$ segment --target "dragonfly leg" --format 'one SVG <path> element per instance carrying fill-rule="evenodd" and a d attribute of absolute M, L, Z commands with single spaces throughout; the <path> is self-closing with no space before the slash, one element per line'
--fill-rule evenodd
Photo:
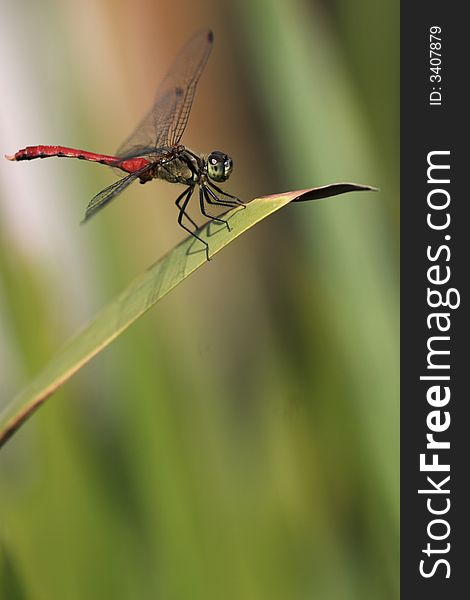
<path fill-rule="evenodd" d="M 181 208 L 180 203 L 188 192 L 189 187 L 183 191 L 178 197 L 175 202 L 175 204 L 181 212 Z M 187 219 L 195 228 L 197 231 L 198 227 L 198 226 L 184 210 L 183 214 Z"/>
<path fill-rule="evenodd" d="M 238 205 L 245 207 L 245 204 L 238 198 L 224 191 L 211 181 L 208 181 L 208 185 L 218 192 L 222 194 L 227 197 L 231 198 L 233 200 L 233 204 Z"/>
<path fill-rule="evenodd" d="M 218 197 L 209 187 L 205 186 L 204 189 L 206 199 L 209 204 L 216 205 L 224 206 L 230 208 L 234 208 L 242 206 L 244 207 L 246 206 L 227 200 L 223 200 Z"/>
<path fill-rule="evenodd" d="M 185 198 L 179 212 L 178 220 L 178 224 L 195 238 L 199 240 L 205 247 L 206 257 L 208 261 L 210 260 L 209 253 L 209 244 L 205 241 L 194 232 L 184 225 L 182 221 L 183 217 L 186 215 L 185 210 L 194 191 L 194 186 L 189 186 L 183 193 L 181 196 L 181 199 Z"/>
<path fill-rule="evenodd" d="M 200 206 L 202 214 L 206 217 L 209 218 L 214 221 L 220 222 L 225 224 L 229 232 L 230 231 L 231 231 L 229 224 L 226 220 L 214 216 L 207 213 L 205 207 L 204 203 L 204 199 L 207 199 L 206 191 L 205 188 L 200 186 L 199 189 Z M 211 203 L 210 201 L 209 204 Z"/>

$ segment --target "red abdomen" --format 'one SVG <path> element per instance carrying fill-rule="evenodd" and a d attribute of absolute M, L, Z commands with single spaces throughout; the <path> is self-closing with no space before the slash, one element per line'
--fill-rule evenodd
<path fill-rule="evenodd" d="M 150 162 L 147 159 L 139 157 L 121 161 L 118 157 L 95 153 L 82 150 L 59 146 L 41 146 L 31 146 L 20 150 L 11 156 L 6 156 L 7 159 L 14 161 L 30 160 L 38 158 L 61 157 L 73 158 L 95 162 L 118 168 L 126 172 L 131 173 L 140 170 Z"/>

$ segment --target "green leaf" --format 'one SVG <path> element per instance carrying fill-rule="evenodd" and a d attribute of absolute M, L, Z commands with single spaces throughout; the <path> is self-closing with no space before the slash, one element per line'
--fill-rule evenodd
<path fill-rule="evenodd" d="M 100 312 L 88 326 L 66 344 L 62 349 L 22 392 L 5 407 L 0 414 L 0 447 L 8 440 L 37 408 L 83 366 L 108 345 L 159 300 L 206 262 L 205 248 L 199 241 L 190 236 L 177 246 L 132 282 L 122 293 Z M 209 243 L 211 257 L 254 225 L 290 202 L 320 199 L 352 191 L 363 191 L 376 190 L 372 187 L 350 183 L 341 183 L 305 190 L 291 192 L 255 199 L 245 206 L 236 208 L 223 216 L 230 224 L 230 232 L 223 223 L 209 222 L 197 234 Z"/>

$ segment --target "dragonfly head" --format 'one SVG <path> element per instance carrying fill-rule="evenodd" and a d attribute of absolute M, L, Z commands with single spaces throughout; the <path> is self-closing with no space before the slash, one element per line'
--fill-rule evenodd
<path fill-rule="evenodd" d="M 219 151 L 214 151 L 208 156 L 207 163 L 207 171 L 209 178 L 217 182 L 225 182 L 229 177 L 233 168 L 233 161 L 229 156 Z"/>

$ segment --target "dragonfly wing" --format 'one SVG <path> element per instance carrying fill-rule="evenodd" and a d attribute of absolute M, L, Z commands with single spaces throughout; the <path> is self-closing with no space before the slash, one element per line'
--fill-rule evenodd
<path fill-rule="evenodd" d="M 177 60 L 178 64 L 175 69 L 172 78 L 170 71 L 169 83 L 175 91 L 175 106 L 174 115 L 170 127 L 169 134 L 168 145 L 172 146 L 178 144 L 183 134 L 187 124 L 195 93 L 196 86 L 208 60 L 212 48 L 214 36 L 212 30 L 203 30 L 194 35 L 185 48 L 180 56 Z"/>
<path fill-rule="evenodd" d="M 92 198 L 86 209 L 85 216 L 82 222 L 82 224 L 86 222 L 105 206 L 141 175 L 149 168 L 145 166 L 145 168 L 130 174 L 108 186 Z"/>
<path fill-rule="evenodd" d="M 138 156 L 144 153 L 148 153 L 151 148 L 171 147 L 179 143 L 186 126 L 194 97 L 196 86 L 209 57 L 213 42 L 213 33 L 209 30 L 200 30 L 187 43 L 178 55 L 158 89 L 156 99 L 152 108 L 132 134 L 117 151 L 118 157 Z"/>

